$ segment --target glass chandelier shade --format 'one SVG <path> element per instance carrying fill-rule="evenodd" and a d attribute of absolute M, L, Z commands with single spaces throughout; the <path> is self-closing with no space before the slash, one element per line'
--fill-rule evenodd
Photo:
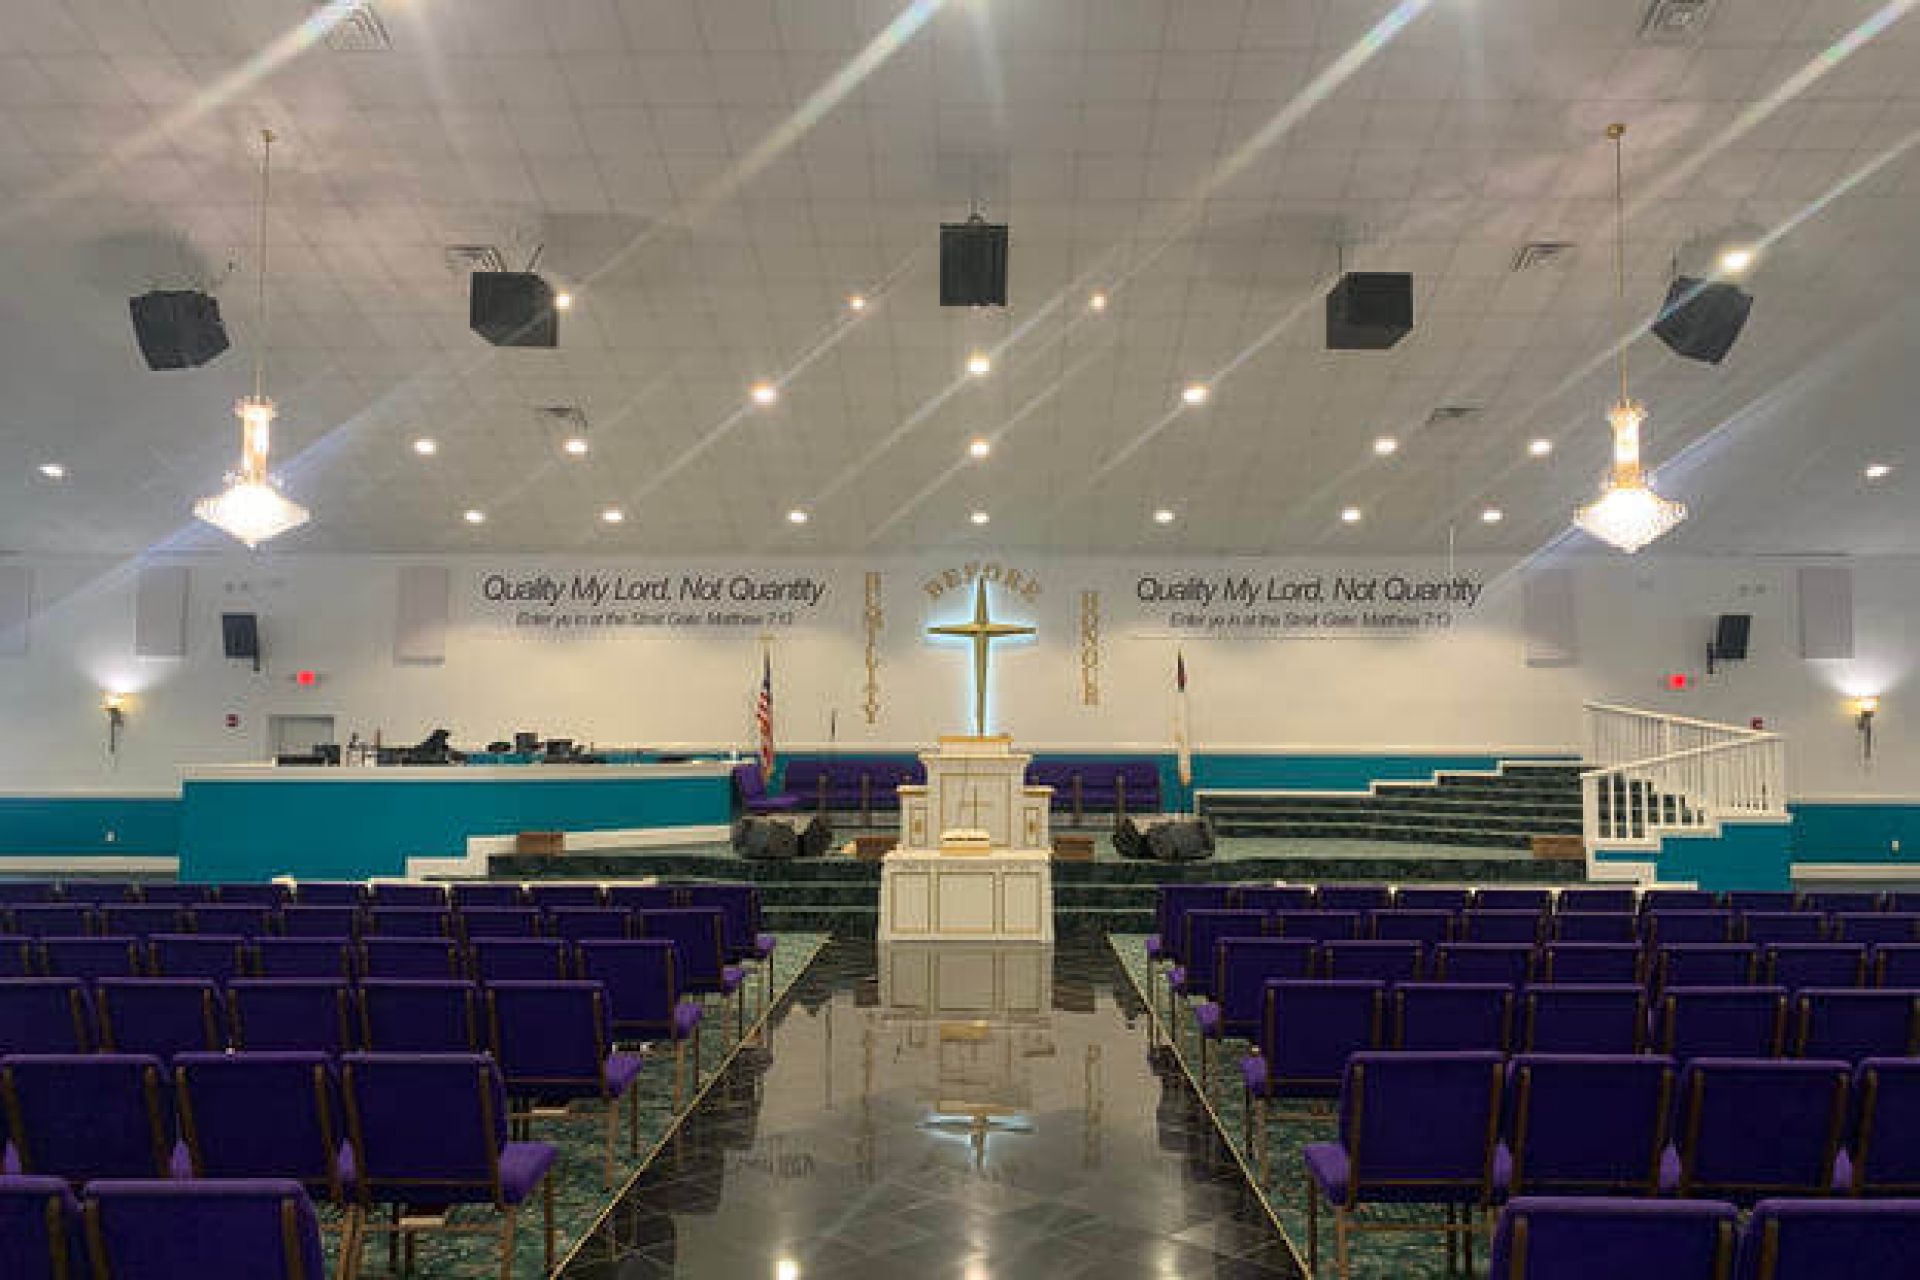
<path fill-rule="evenodd" d="M 1640 429 L 1645 417 L 1644 410 L 1637 404 L 1623 399 L 1608 412 L 1614 442 L 1612 467 L 1597 499 L 1577 509 L 1574 521 L 1578 528 L 1628 554 L 1633 554 L 1679 525 L 1688 515 L 1684 504 L 1661 497 L 1647 482 L 1640 456 Z"/>
<path fill-rule="evenodd" d="M 242 458 L 240 471 L 229 474 L 225 490 L 196 504 L 193 512 L 197 518 L 220 529 L 250 548 L 308 522 L 310 515 L 306 508 L 282 495 L 267 472 L 271 427 L 277 411 L 272 400 L 262 395 L 240 399 L 234 408 L 242 423 Z"/>

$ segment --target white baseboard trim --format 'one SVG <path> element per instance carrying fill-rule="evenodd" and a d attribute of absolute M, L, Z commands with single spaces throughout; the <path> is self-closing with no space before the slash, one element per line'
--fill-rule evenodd
<path fill-rule="evenodd" d="M 565 833 L 565 848 L 568 854 L 609 849 L 723 842 L 730 838 L 731 828 L 722 824 L 599 830 Z M 488 871 L 489 857 L 511 853 L 516 849 L 517 835 L 469 836 L 465 855 L 450 857 L 408 857 L 404 879 L 484 877 Z"/>
<path fill-rule="evenodd" d="M 1794 881 L 1835 881 L 1840 882 L 1866 880 L 1881 881 L 1911 879 L 1920 882 L 1920 866 L 1912 863 L 1874 862 L 1845 863 L 1833 862 L 1796 862 L 1791 864 L 1790 875 Z"/>
<path fill-rule="evenodd" d="M 129 873 L 178 875 L 179 857 L 162 855 L 103 856 L 77 854 L 57 856 L 0 856 L 0 872 L 112 874 Z"/>

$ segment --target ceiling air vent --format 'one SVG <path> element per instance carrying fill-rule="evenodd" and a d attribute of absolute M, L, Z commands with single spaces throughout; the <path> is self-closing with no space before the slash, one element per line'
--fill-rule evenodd
<path fill-rule="evenodd" d="M 1676 43 L 1694 38 L 1705 26 L 1718 0 L 1653 0 L 1640 29 L 1639 36 L 1642 41 L 1656 43 Z"/>
<path fill-rule="evenodd" d="M 541 423 L 554 429 L 566 431 L 570 434 L 584 434 L 588 427 L 588 420 L 583 410 L 577 406 L 565 405 L 538 406 L 536 412 Z"/>
<path fill-rule="evenodd" d="M 1575 247 L 1571 242 L 1551 241 L 1535 241 L 1523 245 L 1515 255 L 1511 269 L 1516 273 L 1562 264 L 1574 251 Z"/>
<path fill-rule="evenodd" d="M 502 272 L 506 270 L 505 261 L 498 248 L 488 245 L 454 245 L 445 249 L 445 259 L 448 269 L 454 274 L 464 276 L 479 272 Z"/>
<path fill-rule="evenodd" d="M 1430 412 L 1425 424 L 1429 429 L 1448 425 L 1481 412 L 1479 406 L 1451 405 L 1443 405 L 1436 408 Z"/>
<path fill-rule="evenodd" d="M 368 0 L 328 0 L 315 6 L 322 12 L 322 20 L 332 19 L 332 25 L 325 30 L 324 40 L 328 47 L 337 52 L 379 52 L 392 50 L 392 39 L 383 22 Z"/>

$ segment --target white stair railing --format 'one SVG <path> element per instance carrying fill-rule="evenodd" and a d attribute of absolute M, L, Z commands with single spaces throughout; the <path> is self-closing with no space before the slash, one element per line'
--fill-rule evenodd
<path fill-rule="evenodd" d="M 1727 817 L 1786 817 L 1785 739 L 1769 732 L 1605 704 L 1585 704 L 1588 761 L 1595 766 L 1582 774 L 1584 832 L 1589 851 L 1602 845 L 1654 847 L 1663 836 L 1711 829 Z"/>

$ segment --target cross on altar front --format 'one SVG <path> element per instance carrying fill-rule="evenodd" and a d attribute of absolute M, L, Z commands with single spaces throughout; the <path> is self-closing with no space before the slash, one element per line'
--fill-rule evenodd
<path fill-rule="evenodd" d="M 966 638 L 972 642 L 975 672 L 975 727 L 977 736 L 986 737 L 986 711 L 991 647 L 992 641 L 1023 635 L 1035 635 L 1035 627 L 993 621 L 988 613 L 986 580 L 980 577 L 976 582 L 976 598 L 973 618 L 969 622 L 930 627 L 928 634 Z"/>

